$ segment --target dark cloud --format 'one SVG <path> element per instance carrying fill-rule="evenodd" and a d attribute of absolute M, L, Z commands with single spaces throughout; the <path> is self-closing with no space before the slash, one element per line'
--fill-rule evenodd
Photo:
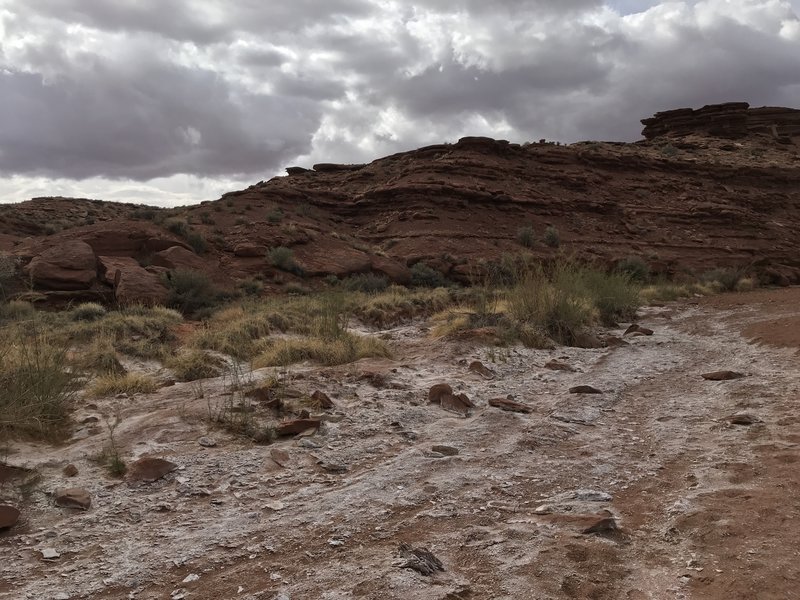
<path fill-rule="evenodd" d="M 294 162 L 368 160 L 383 154 L 473 133 L 522 140 L 637 139 L 640 119 L 658 110 L 734 100 L 796 105 L 800 86 L 797 52 L 800 42 L 799 0 L 688 0 L 683 2 L 614 0 L 420 0 L 410 3 L 375 0 L 298 0 L 287 2 L 200 0 L 0 0 L 0 175 L 79 179 L 90 177 L 145 182 L 157 177 L 170 178 L 170 193 L 183 184 L 174 179 L 185 174 L 205 182 L 233 177 L 263 178 Z M 108 195 L 158 190 L 157 185 L 126 184 Z"/>

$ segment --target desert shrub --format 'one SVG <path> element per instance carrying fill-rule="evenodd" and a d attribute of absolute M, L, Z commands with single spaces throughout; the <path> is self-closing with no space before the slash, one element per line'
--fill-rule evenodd
<path fill-rule="evenodd" d="M 535 243 L 535 236 L 533 228 L 530 226 L 524 226 L 519 228 L 517 232 L 517 241 L 523 246 L 527 248 L 531 248 Z"/>
<path fill-rule="evenodd" d="M 239 281 L 237 285 L 238 289 L 244 294 L 248 296 L 259 296 L 263 292 L 264 286 L 260 280 L 253 278 Z"/>
<path fill-rule="evenodd" d="M 371 273 L 353 275 L 345 279 L 340 282 L 342 288 L 349 291 L 369 293 L 371 294 L 385 291 L 389 286 L 389 280 L 384 276 L 378 275 Z"/>
<path fill-rule="evenodd" d="M 635 285 L 630 275 L 618 272 L 607 273 L 590 269 L 579 269 L 576 275 L 579 285 L 583 286 L 586 296 L 593 306 L 597 309 L 601 322 L 606 325 L 613 325 L 618 320 L 625 320 L 633 318 L 639 305 L 639 287 Z"/>
<path fill-rule="evenodd" d="M 110 335 L 106 334 L 97 336 L 91 340 L 89 344 L 81 348 L 72 362 L 76 368 L 82 371 L 101 375 L 108 374 L 124 374 L 125 370 L 118 359 L 113 337 Z"/>
<path fill-rule="evenodd" d="M 390 286 L 385 292 L 356 299 L 353 309 L 354 315 L 369 325 L 383 327 L 407 321 L 418 317 L 429 316 L 446 308 L 454 302 L 454 294 L 452 288 L 445 288 L 421 289 L 410 290 L 400 286 Z"/>
<path fill-rule="evenodd" d="M 25 328 L 7 329 L 3 332 L 5 338 L 0 346 L 0 438 L 16 434 L 47 436 L 59 431 L 65 423 L 77 388 L 77 377 L 68 367 L 68 345 L 53 338 L 36 327 L 25 326 Z"/>
<path fill-rule="evenodd" d="M 411 282 L 414 287 L 429 287 L 427 288 L 446 287 L 449 283 L 443 274 L 424 263 L 418 261 L 411 269 Z"/>
<path fill-rule="evenodd" d="M 224 360 L 220 358 L 202 350 L 189 348 L 191 349 L 185 349 L 170 357 L 166 362 L 166 366 L 173 371 L 178 380 L 183 381 L 192 381 L 219 376 L 223 371 L 226 364 Z"/>
<path fill-rule="evenodd" d="M 0 302 L 0 322 L 7 321 L 18 321 L 33 318 L 36 313 L 34 306 L 28 302 L 17 300 L 13 300 L 8 302 Z"/>
<path fill-rule="evenodd" d="M 200 218 L 201 222 L 202 223 L 206 225 L 213 225 L 214 221 L 212 216 L 210 212 L 206 211 L 200 214 Z"/>
<path fill-rule="evenodd" d="M 558 231 L 554 226 L 550 226 L 545 229 L 543 239 L 544 243 L 549 247 L 554 248 L 558 248 L 560 245 L 560 236 Z"/>
<path fill-rule="evenodd" d="M 188 244 L 192 247 L 195 252 L 199 255 L 205 254 L 208 249 L 208 243 L 204 236 L 198 232 L 192 231 L 185 236 L 185 238 Z"/>
<path fill-rule="evenodd" d="M 75 321 L 93 321 L 101 318 L 107 314 L 107 311 L 105 307 L 97 303 L 87 302 L 78 305 L 69 312 L 69 317 Z"/>
<path fill-rule="evenodd" d="M 270 264 L 275 267 L 282 270 L 299 275 L 302 274 L 302 270 L 295 262 L 293 253 L 291 249 L 283 246 L 269 248 L 267 255 Z"/>
<path fill-rule="evenodd" d="M 700 280 L 705 283 L 719 287 L 721 291 L 734 291 L 742 275 L 740 270 L 732 268 L 717 268 L 705 272 L 700 276 Z"/>
<path fill-rule="evenodd" d="M 146 220 L 151 221 L 155 220 L 157 213 L 156 209 L 150 208 L 138 208 L 131 211 L 131 218 L 139 220 Z"/>
<path fill-rule="evenodd" d="M 6 283 L 13 278 L 16 272 L 17 263 L 15 258 L 9 255 L 0 254 L 0 300 L 4 299 L 5 295 L 5 287 Z"/>
<path fill-rule="evenodd" d="M 280 223 L 284 219 L 284 213 L 280 208 L 276 208 L 272 210 L 267 214 L 267 219 L 269 223 L 274 224 Z"/>
<path fill-rule="evenodd" d="M 617 272 L 626 273 L 635 281 L 644 282 L 648 280 L 650 276 L 650 267 L 641 257 L 635 256 L 630 256 L 617 262 L 615 269 Z"/>
<path fill-rule="evenodd" d="M 159 387 L 158 382 L 148 375 L 141 373 L 136 373 L 116 374 L 110 373 L 96 378 L 90 385 L 87 391 L 90 396 L 97 398 L 125 393 L 130 394 L 140 393 L 147 394 L 155 392 Z"/>
<path fill-rule="evenodd" d="M 204 309 L 208 309 L 216 305 L 219 301 L 219 293 L 207 275 L 203 272 L 181 269 L 177 269 L 170 274 L 166 281 L 169 292 L 167 303 L 172 308 L 179 310 L 185 314 L 192 314 Z"/>
<path fill-rule="evenodd" d="M 188 224 L 185 219 L 175 218 L 174 217 L 164 220 L 164 227 L 172 233 L 181 237 L 186 238 L 190 232 Z"/>

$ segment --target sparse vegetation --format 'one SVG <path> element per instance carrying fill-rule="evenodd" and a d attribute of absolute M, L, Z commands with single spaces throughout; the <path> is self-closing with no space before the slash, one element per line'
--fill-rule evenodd
<path fill-rule="evenodd" d="M 165 220 L 163 224 L 166 229 L 172 233 L 181 237 L 186 238 L 190 231 L 187 221 L 184 219 L 172 217 Z"/>
<path fill-rule="evenodd" d="M 70 318 L 75 321 L 94 321 L 103 317 L 107 314 L 106 308 L 98 303 L 89 302 L 80 304 L 71 310 L 69 313 Z"/>
<path fill-rule="evenodd" d="M 384 276 L 378 275 L 371 273 L 364 273 L 350 276 L 339 283 L 343 289 L 353 292 L 362 292 L 372 294 L 385 291 L 389 286 L 389 280 Z"/>
<path fill-rule="evenodd" d="M 268 260 L 271 265 L 279 269 L 292 273 L 300 275 L 302 274 L 302 270 L 295 262 L 293 253 L 291 249 L 283 246 L 269 248 L 267 255 Z"/>
<path fill-rule="evenodd" d="M 284 218 L 284 214 L 282 210 L 278 207 L 270 211 L 267 215 L 267 219 L 269 223 L 273 224 L 277 224 L 281 222 Z"/>
<path fill-rule="evenodd" d="M 416 287 L 430 287 L 428 288 L 445 287 L 449 283 L 443 274 L 422 262 L 417 262 L 411 269 L 412 285 Z"/>
<path fill-rule="evenodd" d="M 208 243 L 204 236 L 198 232 L 194 231 L 190 231 L 185 238 L 187 242 L 198 255 L 202 255 L 206 253 L 208 249 Z"/>
<path fill-rule="evenodd" d="M 172 370 L 178 380 L 183 381 L 192 381 L 219 376 L 223 371 L 226 365 L 225 360 L 208 352 L 195 348 L 189 348 L 181 350 L 167 359 L 166 366 Z"/>
<path fill-rule="evenodd" d="M 635 256 L 630 256 L 617 262 L 615 271 L 627 274 L 634 280 L 641 282 L 646 282 L 650 276 L 650 267 L 641 257 Z"/>
<path fill-rule="evenodd" d="M 167 302 L 170 307 L 179 310 L 185 314 L 192 314 L 202 310 L 211 308 L 219 303 L 219 293 L 216 289 L 207 275 L 199 271 L 177 269 L 165 280 L 170 293 Z"/>
<path fill-rule="evenodd" d="M 147 394 L 155 392 L 159 387 L 158 382 L 152 377 L 142 373 L 138 373 L 115 374 L 111 373 L 97 377 L 90 385 L 87 391 L 89 395 L 96 398 L 121 394 L 134 394 L 138 393 Z"/>
<path fill-rule="evenodd" d="M 524 226 L 519 228 L 517 232 L 517 240 L 522 246 L 526 248 L 530 248 L 534 246 L 535 242 L 535 234 L 533 228 L 530 226 Z"/>
<path fill-rule="evenodd" d="M 546 245 L 551 248 L 558 248 L 560 245 L 560 236 L 558 230 L 554 226 L 550 226 L 545 229 L 543 240 Z"/>

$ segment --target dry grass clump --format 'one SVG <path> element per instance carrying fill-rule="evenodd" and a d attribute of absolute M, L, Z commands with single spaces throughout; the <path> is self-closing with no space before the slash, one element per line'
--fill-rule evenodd
<path fill-rule="evenodd" d="M 29 327 L 15 329 L 7 328 L 2 331 L 3 337 L 0 347 L 0 439 L 12 435 L 32 435 L 42 437 L 50 437 L 60 432 L 66 422 L 78 384 L 76 375 L 68 366 L 68 345 L 59 342 L 37 328 Z"/>
<path fill-rule="evenodd" d="M 136 373 L 116 374 L 110 373 L 97 378 L 92 382 L 87 391 L 88 395 L 95 398 L 120 394 L 124 393 L 129 394 L 141 393 L 146 394 L 152 393 L 159 389 L 159 384 L 154 378 L 142 373 Z"/>
<path fill-rule="evenodd" d="M 390 326 L 419 317 L 429 316 L 443 310 L 454 303 L 456 298 L 456 291 L 449 288 L 421 289 L 409 290 L 400 286 L 392 286 L 384 292 L 377 294 L 366 294 L 353 296 L 353 314 L 367 324 L 379 327 Z"/>
<path fill-rule="evenodd" d="M 333 339 L 327 339 L 319 337 L 310 337 L 283 339 L 270 341 L 268 345 L 253 361 L 253 368 L 259 368 L 273 366 L 284 366 L 305 361 L 313 361 L 328 366 L 346 364 L 366 357 L 389 357 L 390 353 L 385 343 L 381 340 L 373 337 L 356 335 L 348 333 Z"/>
<path fill-rule="evenodd" d="M 202 350 L 189 348 L 181 350 L 176 354 L 167 359 L 165 365 L 173 371 L 177 379 L 181 381 L 194 381 L 200 379 L 215 377 L 221 375 L 226 365 L 225 360 L 219 357 Z"/>

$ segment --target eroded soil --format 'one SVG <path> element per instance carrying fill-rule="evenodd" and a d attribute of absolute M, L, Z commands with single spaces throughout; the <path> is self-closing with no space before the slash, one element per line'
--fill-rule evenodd
<path fill-rule="evenodd" d="M 115 439 L 129 460 L 148 454 L 173 460 L 180 469 L 155 483 L 136 486 L 110 478 L 90 460 L 109 439 L 102 418 L 62 448 L 17 445 L 8 458 L 9 464 L 35 468 L 41 477 L 23 491 L 6 481 L 0 498 L 23 504 L 24 522 L 0 538 L 0 598 L 391 599 L 751 599 L 796 598 L 800 573 L 800 481 L 798 339 L 788 334 L 771 347 L 772 324 L 800 317 L 800 290 L 793 288 L 643 310 L 639 322 L 655 330 L 654 336 L 626 337 L 628 345 L 598 350 L 491 349 L 462 341 L 431 340 L 420 323 L 373 334 L 387 337 L 395 348 L 395 361 L 371 360 L 340 368 L 293 367 L 290 386 L 305 392 L 324 390 L 338 405 L 318 435 L 264 446 L 251 445 L 207 426 L 208 405 L 224 399 L 225 381 L 205 380 L 201 399 L 196 385 L 178 384 L 150 395 L 83 406 L 75 419 L 109 414 L 114 404 L 123 403 Z M 477 402 L 473 415 L 465 419 L 426 402 L 428 388 L 445 381 Z M 402 566 L 399 543 L 428 547 L 447 570 L 427 578 Z M 94 496 L 91 510 L 76 513 L 53 507 L 50 492 L 65 485 L 86 487 Z M 486 405 L 489 399 L 508 395 L 534 409 L 530 414 L 509 413 Z M 700 374 L 726 368 L 747 375 L 733 381 L 705 381 Z M 467 369 L 472 360 L 480 360 L 496 374 L 489 380 Z M 728 417 L 741 412 L 754 417 L 753 425 L 732 425 Z M 570 386 L 595 385 L 603 394 L 569 394 Z M 555 357 L 577 371 L 551 371 L 543 365 Z M 283 468 L 269 456 L 276 447 L 289 453 Z M 458 448 L 455 457 L 431 452 L 433 444 Z M 616 524 L 597 533 L 583 533 L 604 518 Z M 203 435 L 215 438 L 219 445 L 204 449 L 196 441 Z M 60 471 L 70 461 L 80 470 L 69 480 Z M 41 549 L 57 549 L 60 559 L 44 561 Z"/>

